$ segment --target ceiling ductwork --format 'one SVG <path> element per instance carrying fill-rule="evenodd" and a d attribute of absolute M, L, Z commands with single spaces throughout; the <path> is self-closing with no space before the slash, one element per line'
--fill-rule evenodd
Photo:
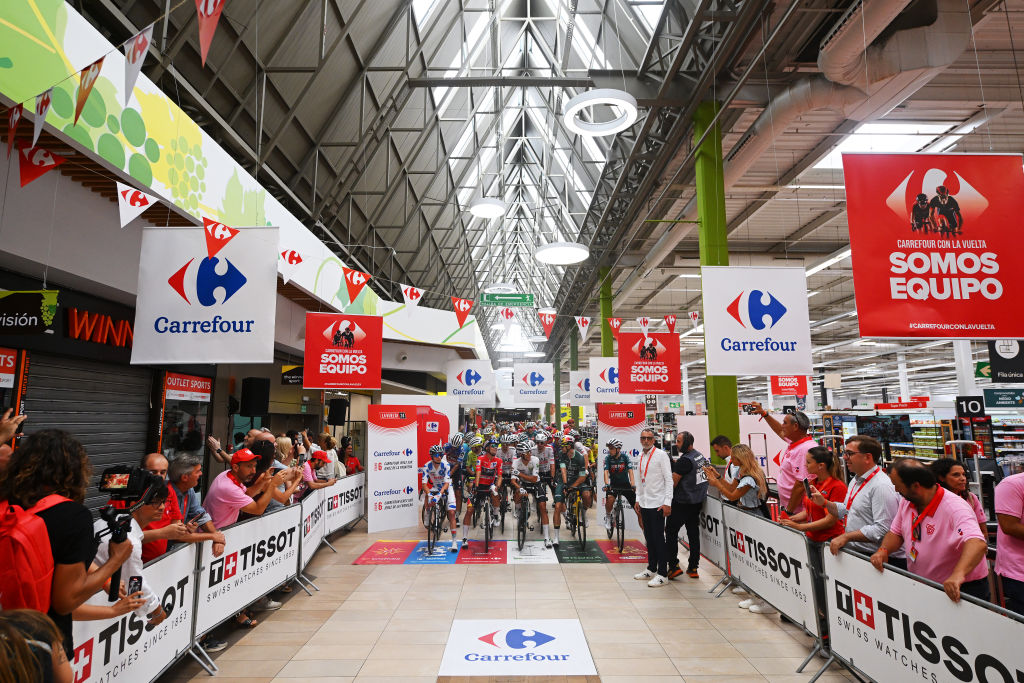
<path fill-rule="evenodd" d="M 822 73 L 800 79 L 774 98 L 731 151 L 724 165 L 724 184 L 727 189 L 735 185 L 796 119 L 812 111 L 825 108 L 840 111 L 849 119 L 864 121 L 883 116 L 955 61 L 968 45 L 971 37 L 970 16 L 962 0 L 928 0 L 914 4 L 909 23 L 899 16 L 910 2 L 887 0 L 867 0 L 851 7 L 822 41 L 818 63 Z M 694 228 L 694 223 L 678 223 L 666 232 L 647 253 L 642 263 L 632 271 L 615 295 L 620 301 L 631 294 Z M 692 221 L 697 217 L 696 197 L 684 204 L 679 199 L 664 215 Z M 934 18 L 928 25 L 914 25 L 915 16 Z"/>

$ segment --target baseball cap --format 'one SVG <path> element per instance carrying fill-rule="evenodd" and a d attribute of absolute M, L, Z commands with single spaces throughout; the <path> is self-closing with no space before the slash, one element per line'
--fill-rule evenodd
<path fill-rule="evenodd" d="M 312 459 L 316 459 L 320 460 L 324 462 L 330 462 L 330 458 L 325 451 L 319 450 L 313 452 L 311 456 Z"/>
<path fill-rule="evenodd" d="M 253 452 L 247 448 L 243 448 L 234 452 L 231 459 L 231 464 L 240 464 L 258 459 L 260 456 Z"/>

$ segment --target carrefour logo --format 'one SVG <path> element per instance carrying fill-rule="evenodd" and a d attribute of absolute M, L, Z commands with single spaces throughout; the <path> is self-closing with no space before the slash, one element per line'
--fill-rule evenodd
<path fill-rule="evenodd" d="M 787 312 L 786 307 L 773 295 L 769 292 L 754 289 L 748 293 L 742 292 L 729 304 L 726 310 L 742 327 L 750 327 L 756 330 L 761 330 L 773 327 Z M 765 317 L 769 318 L 769 323 L 765 324 Z M 747 294 L 745 306 L 742 301 Z"/>
<path fill-rule="evenodd" d="M 545 381 L 545 377 L 539 373 L 535 372 L 531 372 L 523 376 L 522 381 L 530 386 L 537 386 L 541 384 Z"/>
<path fill-rule="evenodd" d="M 640 454 L 640 450 L 635 448 L 630 451 L 630 455 L 633 457 L 638 457 Z"/>
<path fill-rule="evenodd" d="M 600 376 L 601 379 L 609 384 L 614 385 L 618 383 L 619 374 L 616 367 L 610 367 L 601 371 Z"/>
<path fill-rule="evenodd" d="M 590 382 L 589 378 L 583 378 L 577 383 L 577 387 L 579 388 L 581 392 L 590 392 Z"/>
<path fill-rule="evenodd" d="M 403 452 L 405 456 L 410 457 L 412 456 L 414 452 L 412 449 L 408 448 L 403 451 Z"/>
<path fill-rule="evenodd" d="M 477 637 L 477 640 L 494 648 L 483 652 L 471 652 L 465 655 L 464 660 L 472 662 L 524 661 L 564 661 L 569 658 L 569 654 L 546 653 L 552 647 L 543 647 L 557 640 L 555 637 L 536 630 L 514 629 L 494 631 Z M 501 653 L 501 650 L 510 650 L 513 652 Z M 533 652 L 543 648 L 545 652 Z"/>
<path fill-rule="evenodd" d="M 208 307 L 218 304 L 215 292 L 218 288 L 223 290 L 223 299 L 218 303 L 225 303 L 246 284 L 247 279 L 241 271 L 227 259 L 223 259 L 223 267 L 217 255 L 240 231 L 225 225 L 204 218 L 207 255 L 193 271 L 191 267 L 197 258 L 192 258 L 168 278 L 168 284 L 187 304 L 192 305 L 193 297 L 201 306 Z"/>
<path fill-rule="evenodd" d="M 470 368 L 461 372 L 456 376 L 458 381 L 465 386 L 472 386 L 480 382 L 483 376 L 478 372 Z"/>

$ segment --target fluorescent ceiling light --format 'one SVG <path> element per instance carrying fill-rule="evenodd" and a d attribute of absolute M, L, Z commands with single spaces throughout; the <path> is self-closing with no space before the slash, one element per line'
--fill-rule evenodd
<path fill-rule="evenodd" d="M 833 150 L 813 167 L 817 169 L 842 169 L 842 152 L 866 152 L 905 153 L 918 152 L 937 136 L 949 130 L 956 123 L 879 122 L 861 125 L 839 143 Z"/>
<path fill-rule="evenodd" d="M 536 351 L 532 351 L 522 354 L 528 358 L 542 358 L 546 355 L 544 352 Z"/>
<path fill-rule="evenodd" d="M 807 294 L 807 298 L 810 298 L 821 293 L 817 290 L 814 291 L 812 291 Z"/>
<path fill-rule="evenodd" d="M 566 104 L 563 115 L 563 121 L 567 129 L 576 134 L 590 137 L 612 135 L 629 127 L 637 120 L 637 106 L 635 98 L 628 93 L 615 89 L 594 89 L 581 93 L 574 97 Z M 618 117 L 607 121 L 584 121 L 579 115 L 583 110 L 597 105 L 606 105 L 617 110 Z"/>
<path fill-rule="evenodd" d="M 686 274 L 681 274 L 678 276 L 679 278 L 696 279 L 700 279 L 702 275 L 698 274 L 694 274 L 684 273 Z"/>
<path fill-rule="evenodd" d="M 496 198 L 488 198 L 484 197 L 473 200 L 469 205 L 469 210 L 471 214 L 477 217 L 487 219 L 491 219 L 503 216 L 507 207 L 503 200 Z"/>
<path fill-rule="evenodd" d="M 538 313 L 556 314 L 557 312 L 555 308 L 551 307 L 543 307 L 538 309 Z"/>
<path fill-rule="evenodd" d="M 851 249 L 847 248 L 836 253 L 822 262 L 806 270 L 806 276 L 809 277 L 819 272 L 828 268 L 837 263 L 851 256 Z"/>
<path fill-rule="evenodd" d="M 513 283 L 507 282 L 496 282 L 487 287 L 482 290 L 486 293 L 495 293 L 506 294 L 515 293 L 517 289 Z"/>
<path fill-rule="evenodd" d="M 569 242 L 552 242 L 538 248 L 535 253 L 535 258 L 540 262 L 551 265 L 570 265 L 584 261 L 589 255 L 589 249 L 585 245 Z"/>
<path fill-rule="evenodd" d="M 543 335 L 535 335 L 528 337 L 528 341 L 535 343 L 543 343 L 548 341 L 547 337 Z"/>

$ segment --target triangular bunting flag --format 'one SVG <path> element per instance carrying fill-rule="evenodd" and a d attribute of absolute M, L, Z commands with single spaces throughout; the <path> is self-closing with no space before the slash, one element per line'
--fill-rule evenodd
<path fill-rule="evenodd" d="M 699 311 L 689 311 L 689 317 L 691 321 L 694 328 L 698 327 L 699 321 Z"/>
<path fill-rule="evenodd" d="M 514 311 L 508 307 L 504 307 L 499 312 L 499 316 L 504 329 L 504 334 L 507 336 L 514 320 Z"/>
<path fill-rule="evenodd" d="M 75 111 L 73 123 L 76 125 L 85 104 L 101 71 L 104 58 L 103 56 L 93 63 L 81 70 L 79 84 L 77 94 Z"/>
<path fill-rule="evenodd" d="M 453 296 L 451 298 L 454 311 L 456 315 L 459 328 L 464 326 L 469 313 L 472 308 L 474 303 L 472 299 L 465 299 Z"/>
<path fill-rule="evenodd" d="M 552 331 L 553 325 L 556 319 L 556 315 L 548 312 L 539 312 L 539 316 L 545 336 L 549 339 Z"/>
<path fill-rule="evenodd" d="M 607 320 L 613 335 L 617 340 L 617 336 L 622 323 L 622 318 L 608 318 Z"/>
<path fill-rule="evenodd" d="M 203 217 L 204 226 L 208 257 L 212 258 L 235 236 L 239 233 L 239 230 L 225 225 L 207 218 Z"/>
<path fill-rule="evenodd" d="M 34 126 L 32 146 L 36 146 L 40 135 L 42 131 L 45 120 L 52 102 L 52 87 L 44 92 L 36 96 L 35 101 L 35 109 Z"/>
<path fill-rule="evenodd" d="M 14 143 L 16 130 L 23 115 L 23 104 L 19 103 L 9 109 L 8 118 L 7 147 L 7 155 L 9 159 Z"/>
<path fill-rule="evenodd" d="M 648 335 L 648 331 L 650 323 L 650 318 L 643 316 L 636 319 L 636 320 L 640 326 L 641 330 L 645 337 Z"/>
<path fill-rule="evenodd" d="M 585 342 L 588 335 L 591 323 L 591 319 L 588 317 L 577 316 L 575 318 L 581 337 L 581 341 Z"/>
<path fill-rule="evenodd" d="M 304 261 L 303 257 L 300 252 L 293 250 L 285 250 L 280 253 L 281 259 L 279 266 L 279 270 L 282 275 L 283 281 L 286 285 Z"/>
<path fill-rule="evenodd" d="M 364 287 L 370 279 L 370 275 L 361 271 L 343 267 L 344 278 L 349 296 L 349 303 L 354 302 Z"/>
<path fill-rule="evenodd" d="M 417 306 L 420 302 L 425 290 L 411 286 L 402 284 L 401 288 L 407 309 L 411 309 Z"/>
<path fill-rule="evenodd" d="M 214 34 L 226 0 L 195 0 L 196 3 L 202 64 L 205 68 L 205 63 Z"/>
<path fill-rule="evenodd" d="M 670 333 L 675 333 L 675 326 L 677 318 L 674 314 L 664 315 L 664 320 L 667 327 Z"/>
<path fill-rule="evenodd" d="M 120 227 L 123 228 L 158 201 L 156 197 L 117 181 L 118 204 L 120 219 Z"/>
<path fill-rule="evenodd" d="M 146 55 L 152 40 L 153 26 L 152 24 L 136 34 L 124 47 L 126 59 L 125 70 L 125 107 L 127 107 L 132 95 L 135 83 L 141 70 Z"/>
<path fill-rule="evenodd" d="M 25 187 L 36 179 L 65 162 L 65 158 L 40 147 L 29 147 L 22 142 L 18 147 L 20 181 L 21 187 Z"/>

